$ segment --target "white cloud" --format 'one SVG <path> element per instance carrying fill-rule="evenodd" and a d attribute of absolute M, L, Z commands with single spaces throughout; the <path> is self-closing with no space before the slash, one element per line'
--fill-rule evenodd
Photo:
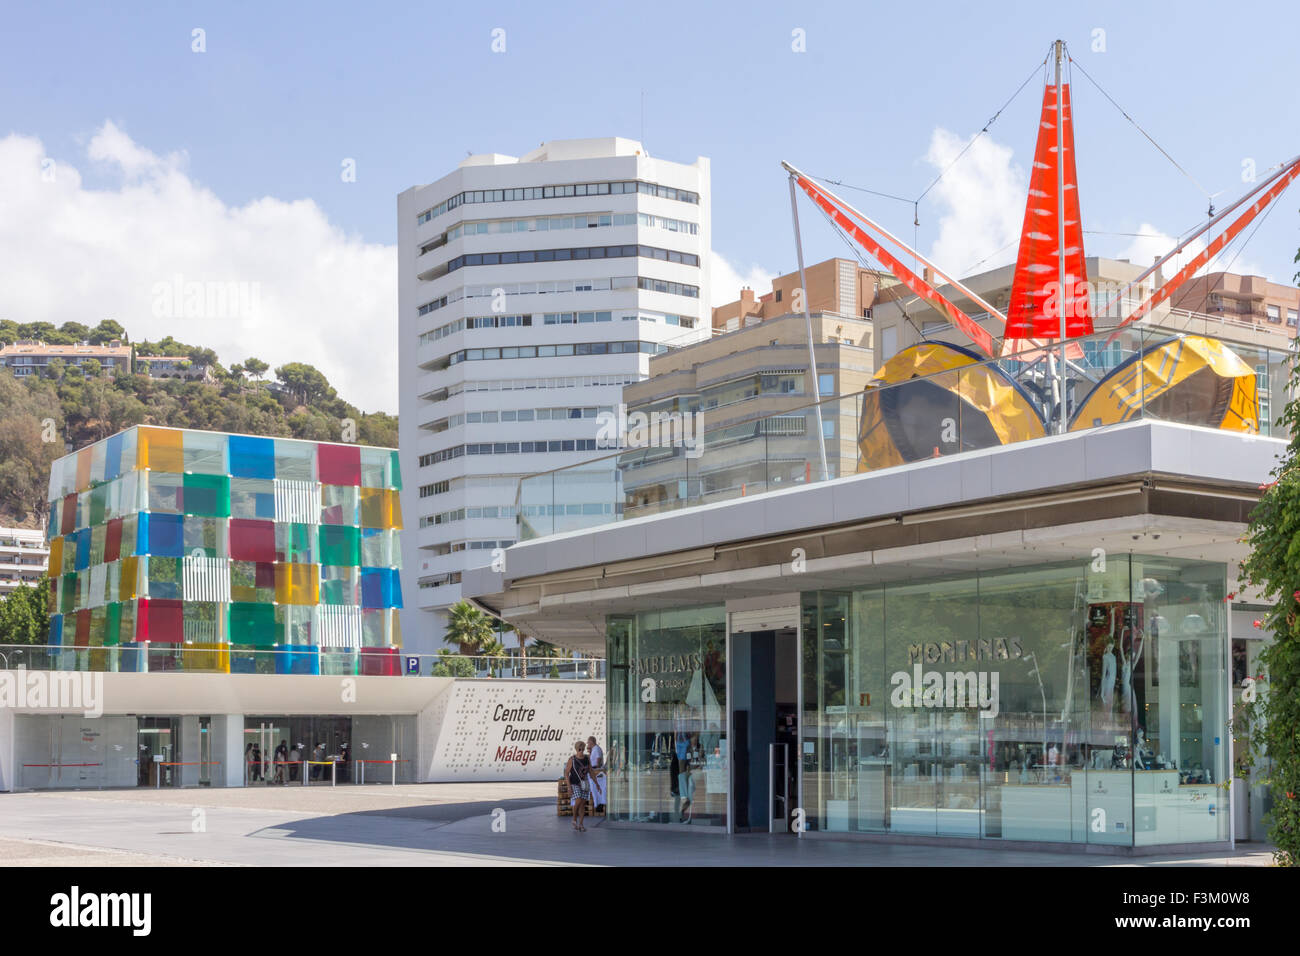
<path fill-rule="evenodd" d="M 969 141 L 941 128 L 935 128 L 924 160 L 937 171 L 948 170 L 927 197 L 939 211 L 937 233 L 928 255 L 939 267 L 960 277 L 973 270 L 983 272 L 1015 261 L 1028 191 L 1028 178 L 1024 170 L 1013 162 L 1012 148 L 999 144 L 987 135 L 981 137 L 950 170 L 949 165 Z M 923 208 L 923 229 L 928 229 Z"/>
<path fill-rule="evenodd" d="M 39 139 L 14 133 L 0 139 L 0 246 L 6 281 L 0 284 L 0 316 L 17 321 L 79 322 L 92 326 L 104 318 L 115 318 L 138 339 L 166 337 L 214 349 L 226 365 L 254 356 L 275 366 L 292 360 L 313 364 L 326 375 L 342 397 L 364 409 L 396 411 L 396 248 L 365 242 L 333 225 L 314 201 L 261 198 L 238 207 L 226 203 L 186 174 L 184 152 L 159 157 L 108 121 L 87 145 L 87 160 L 103 165 L 117 184 L 103 189 L 89 189 L 75 166 L 59 161 L 50 167 Z M 231 300 L 222 308 L 221 293 L 243 290 L 242 307 Z M 166 302 L 178 282 L 188 302 Z"/>
<path fill-rule="evenodd" d="M 742 287 L 747 286 L 753 289 L 757 297 L 763 295 L 771 291 L 771 278 L 780 274 L 757 265 L 735 266 L 716 251 L 711 251 L 710 268 L 710 307 L 717 307 L 737 300 Z"/>

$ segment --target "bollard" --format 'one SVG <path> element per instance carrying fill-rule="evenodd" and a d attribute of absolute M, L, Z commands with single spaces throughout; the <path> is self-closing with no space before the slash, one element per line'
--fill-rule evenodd
<path fill-rule="evenodd" d="M 304 760 L 302 763 L 301 773 L 304 787 L 308 785 L 308 761 Z"/>
<path fill-rule="evenodd" d="M 331 785 L 332 787 L 336 786 L 336 779 L 337 761 L 331 761 Z"/>
<path fill-rule="evenodd" d="M 396 786 L 396 770 L 397 754 L 393 752 L 390 756 L 392 771 L 392 785 Z"/>

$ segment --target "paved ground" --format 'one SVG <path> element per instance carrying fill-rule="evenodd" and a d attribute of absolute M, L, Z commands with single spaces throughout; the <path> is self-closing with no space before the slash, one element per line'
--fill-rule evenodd
<path fill-rule="evenodd" d="M 651 832 L 590 824 L 586 834 L 572 832 L 568 819 L 555 816 L 553 783 L 529 784 L 445 784 L 351 787 L 99 791 L 0 794 L 0 865 L 118 866 L 123 865 L 713 865 L 967 865 L 971 866 L 1268 865 L 1272 858 L 1262 849 L 1203 856 L 1176 855 L 1135 859 L 1080 854 L 884 845 L 763 835 L 724 836 L 683 832 Z M 494 832 L 492 810 L 504 809 L 505 832 Z"/>

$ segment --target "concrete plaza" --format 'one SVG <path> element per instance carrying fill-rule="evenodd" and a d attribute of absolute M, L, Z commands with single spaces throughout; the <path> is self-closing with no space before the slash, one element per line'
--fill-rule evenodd
<path fill-rule="evenodd" d="M 0 866 L 440 865 L 449 866 L 537 865 L 746 866 L 1223 866 L 1268 865 L 1272 859 L 1264 846 L 1245 845 L 1232 854 L 1176 854 L 1130 858 L 1077 853 L 880 844 L 757 834 L 733 836 L 623 828 L 591 822 L 586 833 L 574 833 L 567 818 L 556 817 L 553 783 L 482 783 L 369 786 L 51 792 L 0 794 Z M 504 809 L 505 832 L 493 831 L 493 809 Z"/>

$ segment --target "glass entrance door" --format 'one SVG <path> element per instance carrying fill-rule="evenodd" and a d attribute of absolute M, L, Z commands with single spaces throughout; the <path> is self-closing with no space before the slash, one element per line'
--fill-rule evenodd
<path fill-rule="evenodd" d="M 297 778 L 296 769 L 289 764 L 292 743 L 289 739 L 291 732 L 287 718 L 258 716 L 245 718 L 243 758 L 244 762 L 245 786 L 266 786 L 286 783 Z"/>
<path fill-rule="evenodd" d="M 609 745 L 606 752 L 609 771 L 608 819 L 628 822 L 721 827 L 726 826 L 729 800 L 728 699 L 726 612 L 720 604 L 706 607 L 647 612 L 609 619 Z"/>
<path fill-rule="evenodd" d="M 731 633 L 727 652 L 731 668 L 730 705 L 733 742 L 731 818 L 733 831 L 790 832 L 799 801 L 800 774 L 798 752 L 799 666 L 797 628 L 788 627 L 771 630 Z"/>
<path fill-rule="evenodd" d="M 352 717 L 331 715 L 305 716 L 262 715 L 245 717 L 244 741 L 245 783 L 251 786 L 302 784 L 304 771 L 308 783 L 346 782 L 352 780 Z M 384 758 L 390 751 L 384 750 Z"/>
<path fill-rule="evenodd" d="M 137 786 L 166 787 L 179 786 L 181 779 L 180 718 L 140 716 L 137 720 Z"/>
<path fill-rule="evenodd" d="M 199 754 L 198 781 L 200 786 L 211 786 L 211 763 L 212 759 L 211 718 L 203 715 L 199 720 Z"/>

